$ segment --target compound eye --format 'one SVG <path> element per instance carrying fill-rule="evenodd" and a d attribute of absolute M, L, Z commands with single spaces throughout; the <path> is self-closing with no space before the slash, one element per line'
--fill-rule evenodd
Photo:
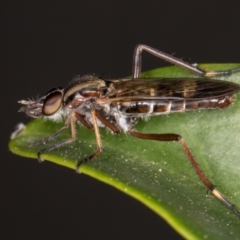
<path fill-rule="evenodd" d="M 56 92 L 50 93 L 46 98 L 43 104 L 42 112 L 45 116 L 49 116 L 54 114 L 54 113 L 58 111 L 61 106 L 62 102 L 62 93 L 57 91 Z"/>

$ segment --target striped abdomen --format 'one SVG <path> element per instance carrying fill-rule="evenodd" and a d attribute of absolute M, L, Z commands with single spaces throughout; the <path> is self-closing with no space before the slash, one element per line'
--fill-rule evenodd
<path fill-rule="evenodd" d="M 132 102 L 129 106 L 121 107 L 120 108 L 122 111 L 128 114 L 141 115 L 150 114 L 157 115 L 175 112 L 180 112 L 189 110 L 208 109 L 224 108 L 229 106 L 232 102 L 234 97 L 232 93 L 232 95 L 218 98 L 208 99 L 183 99 L 175 100 L 148 101 Z"/>

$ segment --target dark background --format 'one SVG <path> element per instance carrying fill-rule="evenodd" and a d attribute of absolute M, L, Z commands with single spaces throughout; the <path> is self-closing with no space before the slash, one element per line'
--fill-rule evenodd
<path fill-rule="evenodd" d="M 44 93 L 56 86 L 65 86 L 74 75 L 93 73 L 110 77 L 123 77 L 131 74 L 132 54 L 136 44 L 143 43 L 179 57 L 190 62 L 240 62 L 240 7 L 238 1 L 203 1 L 111 1 L 83 0 L 76 3 L 65 1 L 0 1 L 1 61 L 0 73 L 1 89 L 1 126 L 0 197 L 0 239 L 165 239 L 183 239 L 154 213 L 138 202 L 112 188 L 85 175 L 77 175 L 74 171 L 46 162 L 40 165 L 36 160 L 26 159 L 12 154 L 7 147 L 10 134 L 17 123 L 30 121 L 23 114 L 17 113 L 19 107 L 16 101 Z M 144 54 L 143 65 L 145 70 L 165 65 L 167 64 Z"/>

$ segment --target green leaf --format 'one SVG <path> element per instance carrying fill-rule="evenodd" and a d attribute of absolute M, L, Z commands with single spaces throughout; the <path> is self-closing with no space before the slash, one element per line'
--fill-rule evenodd
<path fill-rule="evenodd" d="M 113 186 L 125 193 L 137 199 L 161 216 L 177 231 L 186 239 L 240 239 L 240 220 L 218 200 L 210 194 L 194 172 L 178 142 L 162 142 L 142 140 L 125 134 L 114 135 L 101 128 L 101 133 L 104 149 L 103 153 L 92 161 L 81 166 L 81 172 Z M 237 93 L 237 99 L 232 106 L 222 110 L 212 110 L 192 111 L 152 117 L 149 121 L 140 120 L 134 129 L 143 133 L 177 133 L 183 136 L 196 159 L 207 176 L 232 203 L 240 208 L 240 187 L 238 182 L 240 170 L 239 152 L 240 138 L 240 99 Z M 78 127 L 78 137 L 75 143 L 57 150 L 42 155 L 43 158 L 60 165 L 75 169 L 77 161 L 93 153 L 96 149 L 96 143 L 94 133 L 82 127 Z M 37 151 L 46 146 L 28 147 L 29 143 L 43 138 L 53 133 L 63 125 L 63 123 L 53 123 L 49 121 L 35 120 L 27 125 L 26 129 L 8 143 L 11 151 L 19 155 L 36 159 Z M 174 66 L 154 70 L 144 73 L 143 77 L 200 77 L 178 67 Z M 209 70 L 220 70 L 240 67 L 240 64 L 206 64 L 199 67 Z M 240 84 L 240 73 L 220 78 L 228 81 L 232 81 Z M 58 142 L 71 136 L 69 130 L 58 137 L 54 142 Z"/>

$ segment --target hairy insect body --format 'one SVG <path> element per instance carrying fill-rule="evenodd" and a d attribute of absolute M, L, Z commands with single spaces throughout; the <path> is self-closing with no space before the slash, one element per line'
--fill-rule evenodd
<path fill-rule="evenodd" d="M 222 81 L 199 79 L 151 79 L 119 80 L 109 80 L 108 83 L 96 77 L 90 76 L 78 77 L 74 79 L 72 84 L 63 93 L 58 95 L 62 100 L 61 106 L 58 111 L 49 117 L 57 120 L 60 113 L 62 116 L 69 115 L 72 110 L 79 113 L 89 125 L 93 125 L 91 113 L 91 109 L 97 110 L 103 118 L 116 127 L 120 131 L 129 132 L 136 123 L 139 117 L 149 117 L 155 115 L 169 114 L 173 112 L 181 112 L 191 110 L 218 108 L 223 108 L 232 103 L 233 95 L 239 86 L 235 84 Z M 100 119 L 96 119 L 98 127 L 107 127 Z"/>

